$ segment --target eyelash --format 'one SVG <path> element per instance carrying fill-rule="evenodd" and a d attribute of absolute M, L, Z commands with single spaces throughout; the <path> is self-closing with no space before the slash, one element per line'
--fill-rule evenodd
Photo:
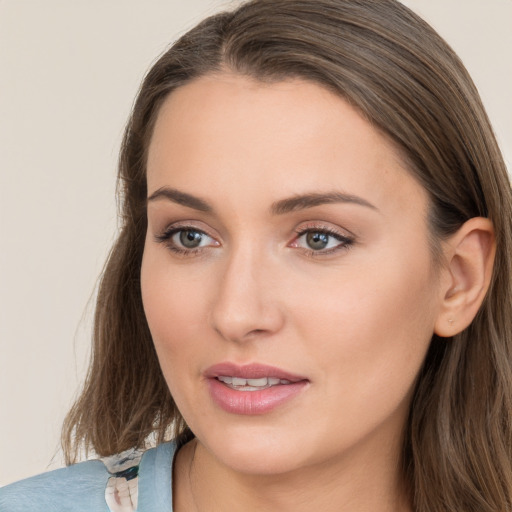
<path fill-rule="evenodd" d="M 330 227 L 315 225 L 309 225 L 296 230 L 296 236 L 295 241 L 301 237 L 308 234 L 308 233 L 323 234 L 333 238 L 339 242 L 336 246 L 326 250 L 317 250 L 302 248 L 306 256 L 311 257 L 320 257 L 332 254 L 342 250 L 349 250 L 354 244 L 356 239 L 352 236 L 347 236 Z"/>
<path fill-rule="evenodd" d="M 184 225 L 182 226 L 172 226 L 168 228 L 162 233 L 155 236 L 156 242 L 165 244 L 168 249 L 180 256 L 191 256 L 198 255 L 206 247 L 199 247 L 191 249 L 182 248 L 178 246 L 172 241 L 172 237 L 176 234 L 185 231 L 190 231 L 199 233 L 208 237 L 213 238 L 204 231 L 193 226 Z"/>
<path fill-rule="evenodd" d="M 354 238 L 342 234 L 334 229 L 328 227 L 315 225 L 309 225 L 295 231 L 296 235 L 294 243 L 307 233 L 324 234 L 333 238 L 339 242 L 336 246 L 326 250 L 318 250 L 308 249 L 301 247 L 304 254 L 309 257 L 319 257 L 332 254 L 341 250 L 349 250 L 354 244 Z M 184 225 L 182 226 L 174 226 L 170 227 L 160 234 L 155 236 L 156 242 L 165 244 L 169 250 L 180 256 L 195 256 L 202 252 L 206 247 L 199 247 L 191 249 L 182 248 L 178 246 L 172 241 L 172 237 L 176 234 L 185 231 L 190 231 L 198 233 L 213 239 L 210 235 L 204 231 L 193 226 Z"/>

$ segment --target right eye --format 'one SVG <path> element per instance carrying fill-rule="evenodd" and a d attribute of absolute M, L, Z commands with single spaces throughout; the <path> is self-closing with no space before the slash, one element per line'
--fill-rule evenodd
<path fill-rule="evenodd" d="M 218 242 L 204 232 L 198 229 L 190 227 L 175 227 L 167 230 L 162 234 L 157 236 L 156 239 L 158 242 L 165 243 L 172 251 L 183 254 L 190 253 L 194 253 L 206 247 L 219 246 Z"/>
<path fill-rule="evenodd" d="M 173 235 L 172 239 L 174 243 L 178 244 L 187 249 L 194 249 L 205 245 L 206 239 L 210 238 L 202 232 L 195 230 L 180 230 Z"/>

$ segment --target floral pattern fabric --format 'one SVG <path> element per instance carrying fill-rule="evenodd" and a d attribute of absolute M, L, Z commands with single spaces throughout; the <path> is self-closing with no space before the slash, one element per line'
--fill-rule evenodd
<path fill-rule="evenodd" d="M 131 449 L 116 455 L 102 459 L 110 475 L 105 491 L 105 500 L 111 512 L 136 512 L 138 504 L 138 478 L 139 464 L 144 451 Z"/>

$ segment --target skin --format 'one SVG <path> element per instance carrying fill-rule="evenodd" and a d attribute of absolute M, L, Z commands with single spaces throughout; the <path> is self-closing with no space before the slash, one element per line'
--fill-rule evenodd
<path fill-rule="evenodd" d="M 393 145 L 342 99 L 318 85 L 297 79 L 267 85 L 227 73 L 203 77 L 173 92 L 160 109 L 149 149 L 147 175 L 149 197 L 164 186 L 197 197 L 210 206 L 206 212 L 161 195 L 148 201 L 148 227 L 141 278 L 144 307 L 163 373 L 178 407 L 197 438 L 180 451 L 175 463 L 174 504 L 176 510 L 268 510 L 385 511 L 410 510 L 398 467 L 401 439 L 414 383 L 443 307 L 447 277 L 433 265 L 428 239 L 426 192 L 404 167 Z M 268 364 L 308 378 L 308 384 L 299 395 L 269 413 L 251 417 L 222 411 L 211 399 L 203 372 L 210 366 L 225 361 Z M 270 210 L 275 202 L 301 194 L 334 192 L 355 196 L 362 201 L 323 204 L 278 214 Z M 178 234 L 164 239 L 170 227 L 204 233 L 199 249 L 183 253 Z M 312 250 L 304 231 L 330 231 L 327 250 Z M 351 239 L 351 243 L 340 242 L 335 236 Z"/>

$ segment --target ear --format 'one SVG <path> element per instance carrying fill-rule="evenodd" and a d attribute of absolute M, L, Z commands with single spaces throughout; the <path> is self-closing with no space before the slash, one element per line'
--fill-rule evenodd
<path fill-rule="evenodd" d="M 440 337 L 451 337 L 463 331 L 474 319 L 483 301 L 491 280 L 496 248 L 494 229 L 491 221 L 487 218 L 477 217 L 466 221 L 461 227 L 444 245 L 444 254 L 446 262 L 446 279 L 442 279 L 441 300 L 441 307 L 435 325 L 434 332 Z"/>

